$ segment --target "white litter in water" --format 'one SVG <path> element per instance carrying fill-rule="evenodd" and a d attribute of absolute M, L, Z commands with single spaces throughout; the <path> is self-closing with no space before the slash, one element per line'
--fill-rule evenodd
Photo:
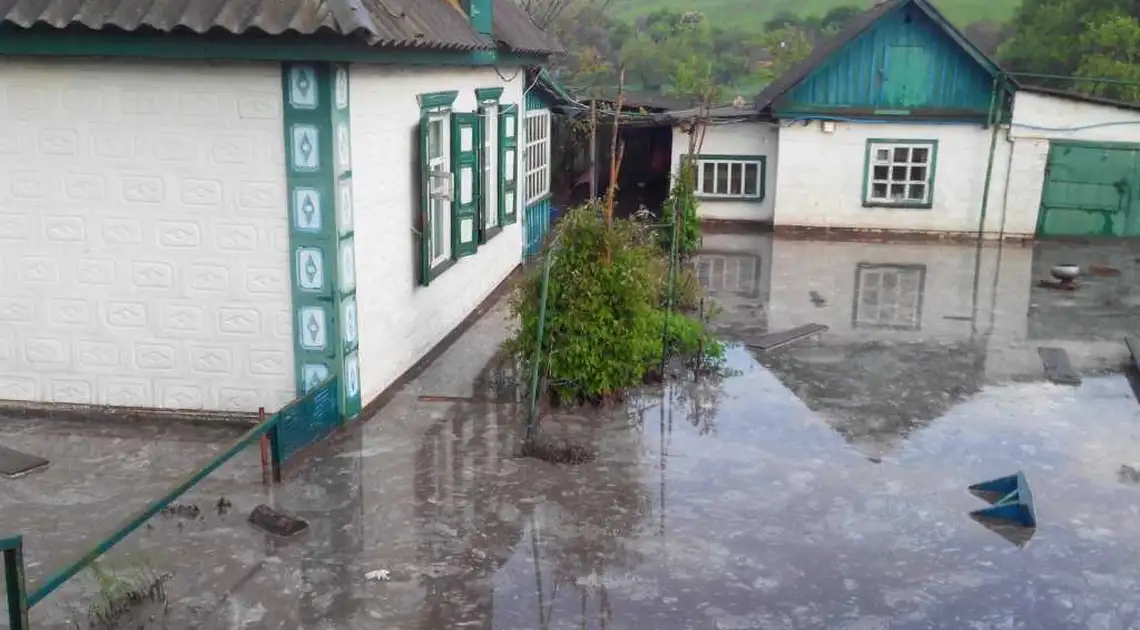
<path fill-rule="evenodd" d="M 365 578 L 371 581 L 389 581 L 391 578 L 389 569 L 380 569 L 367 572 Z"/>

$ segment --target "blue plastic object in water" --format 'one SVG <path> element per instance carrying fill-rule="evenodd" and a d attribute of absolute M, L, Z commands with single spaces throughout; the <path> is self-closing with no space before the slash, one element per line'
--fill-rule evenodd
<path fill-rule="evenodd" d="M 989 507 L 971 512 L 974 516 L 1011 522 L 1030 528 L 1036 527 L 1036 520 L 1034 511 L 1032 494 L 1023 473 L 1020 470 L 1017 474 L 999 478 L 969 486 L 970 490 L 983 496 L 993 505 Z"/>

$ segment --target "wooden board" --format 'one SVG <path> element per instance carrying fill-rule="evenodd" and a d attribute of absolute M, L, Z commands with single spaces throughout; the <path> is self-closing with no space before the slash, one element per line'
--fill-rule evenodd
<path fill-rule="evenodd" d="M 779 348 L 812 335 L 820 333 L 828 330 L 827 326 L 813 323 L 783 331 L 766 335 L 752 342 L 746 344 L 748 347 L 758 349 L 763 351 L 767 351 Z"/>
<path fill-rule="evenodd" d="M 1039 347 L 1038 352 L 1041 358 L 1046 375 L 1053 383 L 1068 385 L 1081 385 L 1081 377 L 1072 365 L 1066 352 L 1063 348 L 1049 347 Z"/>
<path fill-rule="evenodd" d="M 0 474 L 10 478 L 18 477 L 47 466 L 49 461 L 43 458 L 0 446 Z"/>
<path fill-rule="evenodd" d="M 1136 370 L 1140 371 L 1140 336 L 1126 336 L 1125 342 L 1131 354 L 1133 366 Z"/>

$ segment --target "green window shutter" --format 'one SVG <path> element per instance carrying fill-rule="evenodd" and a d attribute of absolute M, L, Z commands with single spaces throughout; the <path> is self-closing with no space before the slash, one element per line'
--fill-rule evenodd
<path fill-rule="evenodd" d="M 428 161 L 429 119 L 428 114 L 421 115 L 418 132 L 419 140 L 418 158 L 420 169 L 420 195 L 419 212 L 420 216 L 418 242 L 420 263 L 419 268 L 419 283 L 423 286 L 428 286 L 431 280 L 430 241 L 432 232 L 430 194 L 431 178 Z"/>
<path fill-rule="evenodd" d="M 518 108 L 510 104 L 501 105 L 499 124 L 499 167 L 501 171 L 499 197 L 500 225 L 508 225 L 517 222 L 517 193 L 518 165 L 517 142 Z"/>
<path fill-rule="evenodd" d="M 478 206 L 477 183 L 478 179 L 477 144 L 477 113 L 453 113 L 451 138 L 452 146 L 452 171 L 454 175 L 454 185 L 452 207 L 452 245 L 453 257 L 462 257 L 474 254 L 477 248 L 477 229 L 476 210 Z"/>
<path fill-rule="evenodd" d="M 475 194 L 476 200 L 476 231 L 478 244 L 482 245 L 487 242 L 488 236 L 485 216 L 486 180 L 487 157 L 485 153 L 485 141 L 487 130 L 487 125 L 485 116 L 487 109 L 480 106 L 477 111 L 475 140 L 476 146 L 476 161 L 477 165 L 476 172 Z"/>

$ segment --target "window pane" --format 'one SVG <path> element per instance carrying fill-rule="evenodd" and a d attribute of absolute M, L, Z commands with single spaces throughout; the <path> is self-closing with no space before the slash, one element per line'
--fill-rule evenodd
<path fill-rule="evenodd" d="M 890 179 L 893 181 L 907 181 L 907 166 L 895 166 L 891 168 L 891 175 Z"/>
<path fill-rule="evenodd" d="M 909 148 L 905 147 L 896 147 L 893 151 L 893 162 L 900 162 L 904 163 L 910 161 L 908 160 L 909 154 Z"/>
<path fill-rule="evenodd" d="M 728 190 L 728 169 L 726 163 L 716 163 L 716 194 L 725 194 Z"/>
<path fill-rule="evenodd" d="M 711 163 L 701 163 L 702 174 L 701 192 L 712 194 L 715 190 L 714 181 L 714 173 L 715 165 Z"/>
<path fill-rule="evenodd" d="M 744 194 L 754 196 L 759 194 L 758 181 L 758 169 L 759 165 L 755 163 L 748 163 L 744 165 Z"/>
<path fill-rule="evenodd" d="M 875 150 L 875 160 L 879 162 L 888 162 L 890 159 L 890 155 L 889 150 L 884 148 L 880 148 Z"/>
<path fill-rule="evenodd" d="M 442 157 L 442 140 L 443 124 L 441 119 L 433 119 L 429 121 L 428 146 L 428 159 Z"/>
<path fill-rule="evenodd" d="M 890 184 L 890 199 L 900 201 L 904 199 L 906 186 L 905 184 Z"/>
<path fill-rule="evenodd" d="M 876 183 L 872 185 L 871 192 L 871 197 L 878 199 L 887 199 L 887 184 L 883 183 Z"/>
<path fill-rule="evenodd" d="M 926 197 L 926 188 L 925 184 L 911 184 L 909 187 L 909 200 L 914 201 L 925 201 Z"/>
<path fill-rule="evenodd" d="M 914 147 L 911 152 L 911 161 L 915 163 L 926 164 L 929 162 L 929 149 L 924 147 Z"/>
<path fill-rule="evenodd" d="M 445 205 L 442 199 L 435 197 L 432 201 L 432 248 L 433 258 L 441 255 L 444 250 L 444 223 L 446 219 L 444 210 Z"/>
<path fill-rule="evenodd" d="M 737 195 L 742 195 L 741 185 L 742 186 L 742 163 L 730 163 L 730 194 Z"/>
<path fill-rule="evenodd" d="M 927 167 L 923 166 L 914 166 L 910 168 L 910 181 L 915 182 L 927 182 Z"/>
<path fill-rule="evenodd" d="M 889 173 L 890 167 L 886 166 L 874 166 L 872 170 L 872 178 L 875 180 L 885 180 L 889 179 Z"/>

